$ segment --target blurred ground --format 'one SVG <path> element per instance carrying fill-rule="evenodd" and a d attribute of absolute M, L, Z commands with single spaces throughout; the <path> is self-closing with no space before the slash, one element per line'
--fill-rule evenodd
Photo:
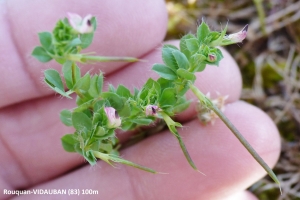
<path fill-rule="evenodd" d="M 282 151 L 280 159 L 274 170 L 280 180 L 282 185 L 283 195 L 280 196 L 277 186 L 268 176 L 262 179 L 248 189 L 254 192 L 260 200 L 293 200 L 300 199 L 300 95 L 299 95 L 300 83 L 300 1 L 292 0 L 270 0 L 266 1 L 258 0 L 239 0 L 235 1 L 223 0 L 167 0 L 167 4 L 169 15 L 169 20 L 168 33 L 166 39 L 170 39 L 179 38 L 189 32 L 194 33 L 203 16 L 212 30 L 221 30 L 229 20 L 228 33 L 236 32 L 242 29 L 245 24 L 249 24 L 248 35 L 246 41 L 239 45 L 232 45 L 227 47 L 238 63 L 242 72 L 243 80 L 243 88 L 242 99 L 243 99 L 263 109 L 274 121 L 277 125 L 280 131 L 282 139 Z"/>

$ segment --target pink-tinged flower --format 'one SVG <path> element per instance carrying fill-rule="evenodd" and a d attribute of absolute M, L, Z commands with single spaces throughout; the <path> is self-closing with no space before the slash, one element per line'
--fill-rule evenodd
<path fill-rule="evenodd" d="M 75 30 L 79 33 L 81 33 L 81 34 L 93 32 L 93 27 L 91 22 L 92 16 L 93 15 L 88 15 L 82 19 L 82 17 L 77 14 L 72 13 L 68 13 L 68 19 L 70 24 L 73 28 Z"/>
<path fill-rule="evenodd" d="M 242 30 L 236 33 L 231 34 L 224 37 L 220 45 L 225 45 L 237 43 L 240 43 L 246 38 L 248 29 L 248 25 L 246 25 Z"/>
<path fill-rule="evenodd" d="M 214 54 L 208 54 L 207 60 L 210 62 L 215 62 L 217 60 L 217 56 Z"/>
<path fill-rule="evenodd" d="M 147 105 L 145 109 L 145 115 L 148 116 L 157 116 L 157 112 L 161 109 L 157 106 L 155 105 Z"/>
<path fill-rule="evenodd" d="M 105 107 L 104 110 L 107 116 L 108 120 L 107 127 L 110 128 L 117 128 L 121 126 L 121 119 L 118 114 L 116 110 L 112 107 Z"/>

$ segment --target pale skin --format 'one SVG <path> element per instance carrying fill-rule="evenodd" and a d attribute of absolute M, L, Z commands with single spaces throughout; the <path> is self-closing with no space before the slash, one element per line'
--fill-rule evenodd
<path fill-rule="evenodd" d="M 141 86 L 150 77 L 157 78 L 156 74 L 150 70 L 153 63 L 161 63 L 160 48 L 166 31 L 167 15 L 164 2 L 160 0 L 146 1 L 128 0 L 102 1 L 89 0 L 76 3 L 69 1 L 10 0 L 0 3 L 0 83 L 0 188 L 0 199 L 11 197 L 3 194 L 3 189 L 88 189 L 97 190 L 99 194 L 88 196 L 89 199 L 244 199 L 256 199 L 251 193 L 245 192 L 246 188 L 265 175 L 264 171 L 219 119 L 214 125 L 202 126 L 196 118 L 195 104 L 175 118 L 185 126 L 179 131 L 196 165 L 205 176 L 193 170 L 188 164 L 175 138 L 167 130 L 150 137 L 135 145 L 121 151 L 121 157 L 168 174 L 152 174 L 130 167 L 119 165 L 114 168 L 100 161 L 92 168 L 78 155 L 65 152 L 59 142 L 64 133 L 72 133 L 72 129 L 64 126 L 59 120 L 58 113 L 65 108 L 72 109 L 75 105 L 73 100 L 63 99 L 48 89 L 41 81 L 42 71 L 48 68 L 54 68 L 60 71 L 60 66 L 53 62 L 42 64 L 30 56 L 32 50 L 38 43 L 37 33 L 43 31 L 51 31 L 57 20 L 66 16 L 67 11 L 82 15 L 91 14 L 97 16 L 98 24 L 94 43 L 89 50 L 101 55 L 112 56 L 126 56 L 137 57 L 148 61 L 131 64 L 123 63 L 100 63 L 81 67 L 86 71 L 92 68 L 95 72 L 104 71 L 107 83 L 123 84 L 131 88 Z M 266 114 L 253 106 L 238 100 L 241 92 L 241 77 L 238 67 L 230 55 L 224 51 L 225 57 L 218 68 L 210 65 L 203 73 L 199 73 L 196 85 L 203 93 L 211 92 L 213 98 L 216 90 L 224 95 L 229 95 L 225 113 L 266 162 L 270 166 L 274 166 L 278 158 L 280 150 L 280 139 L 276 127 Z M 56 196 L 31 195 L 18 197 L 17 199 L 67 199 L 68 195 Z M 80 195 L 77 199 L 85 199 L 88 197 Z M 196 99 L 190 92 L 188 98 Z M 178 45 L 177 40 L 168 43 Z M 119 137 L 127 138 L 123 132 Z"/>

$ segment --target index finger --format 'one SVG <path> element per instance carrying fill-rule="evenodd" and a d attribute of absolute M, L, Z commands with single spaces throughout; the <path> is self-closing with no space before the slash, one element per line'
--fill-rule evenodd
<path fill-rule="evenodd" d="M 160 43 L 163 39 L 166 31 L 167 16 L 165 8 L 164 1 L 159 0 L 151 1 L 143 1 L 129 0 L 125 2 L 121 0 L 111 1 L 97 1 L 93 0 L 76 2 L 72 1 L 31 1 L 11 0 L 4 3 L 0 10 L 0 23 L 4 25 L 0 30 L 0 67 L 1 71 L 0 78 L 0 108 L 9 105 L 30 99 L 37 98 L 53 93 L 46 89 L 40 82 L 40 78 L 44 69 L 49 68 L 59 69 L 61 67 L 53 61 L 46 64 L 40 63 L 31 56 L 32 49 L 39 44 L 37 33 L 43 31 L 51 31 L 58 19 L 65 17 L 67 12 L 72 12 L 77 13 L 83 16 L 89 14 L 96 16 L 98 23 L 98 28 L 95 34 L 94 41 L 89 50 L 103 56 L 124 56 L 139 57 L 145 54 Z M 93 66 L 108 74 L 125 65 L 127 63 L 107 63 Z"/>

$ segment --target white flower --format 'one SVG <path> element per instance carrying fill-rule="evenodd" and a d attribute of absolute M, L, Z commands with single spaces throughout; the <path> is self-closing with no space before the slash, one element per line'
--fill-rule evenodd
<path fill-rule="evenodd" d="M 112 107 L 105 107 L 104 110 L 107 116 L 108 120 L 107 127 L 110 128 L 116 128 L 121 126 L 121 120 L 116 110 Z"/>
<path fill-rule="evenodd" d="M 70 24 L 73 28 L 75 30 L 79 33 L 81 34 L 93 32 L 93 27 L 91 22 L 92 16 L 93 15 L 88 15 L 82 19 L 82 17 L 77 14 L 72 13 L 68 13 L 68 19 Z"/>

